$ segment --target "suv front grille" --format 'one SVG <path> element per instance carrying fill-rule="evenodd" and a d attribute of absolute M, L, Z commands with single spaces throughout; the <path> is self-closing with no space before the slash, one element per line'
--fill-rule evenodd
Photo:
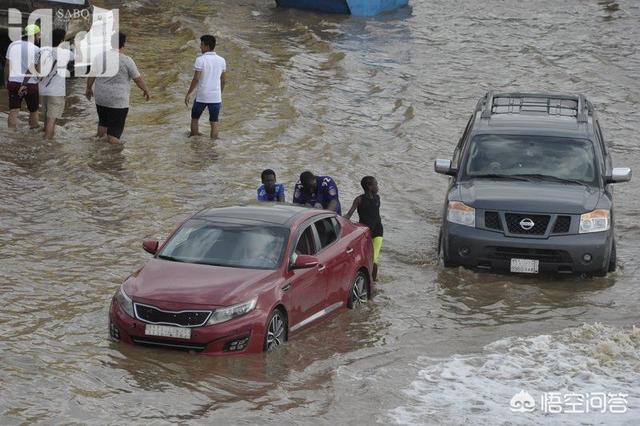
<path fill-rule="evenodd" d="M 522 214 L 506 213 L 505 216 L 507 227 L 509 232 L 514 234 L 535 235 L 544 235 L 550 222 L 550 215 L 540 215 Z M 533 225 L 529 230 L 522 226 L 523 223 L 531 223 L 532 221 Z"/>
<path fill-rule="evenodd" d="M 492 211 L 488 211 L 486 212 L 485 213 L 485 227 L 489 229 L 502 230 L 504 230 L 503 229 L 498 212 Z"/>
<path fill-rule="evenodd" d="M 553 233 L 568 233 L 570 229 L 571 221 L 571 217 L 569 216 L 558 216 L 556 220 L 556 222 L 553 229 Z"/>
<path fill-rule="evenodd" d="M 211 311 L 198 311 L 194 310 L 178 311 L 164 311 L 152 306 L 138 303 L 134 303 L 134 307 L 137 318 L 143 321 L 154 324 L 163 324 L 187 327 L 195 327 L 204 325 L 211 314 Z"/>
<path fill-rule="evenodd" d="M 507 260 L 514 258 L 534 259 L 546 263 L 571 263 L 572 260 L 568 252 L 560 250 L 546 249 L 515 248 L 511 247 L 501 247 L 488 247 L 489 251 L 489 257 L 494 259 Z"/>

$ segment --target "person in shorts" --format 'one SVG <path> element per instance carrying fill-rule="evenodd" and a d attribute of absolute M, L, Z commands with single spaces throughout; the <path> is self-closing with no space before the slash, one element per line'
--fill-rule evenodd
<path fill-rule="evenodd" d="M 22 39 L 12 42 L 7 49 L 4 73 L 4 81 L 9 97 L 9 104 L 8 127 L 14 130 L 17 126 L 17 118 L 24 99 L 29 112 L 29 124 L 31 128 L 38 128 L 39 92 L 36 65 L 39 61 L 40 49 L 38 45 L 40 41 L 40 27 L 34 24 L 25 27 Z"/>
<path fill-rule="evenodd" d="M 366 176 L 362 178 L 361 183 L 364 193 L 358 196 L 354 201 L 351 208 L 345 216 L 349 220 L 357 208 L 360 223 L 365 225 L 370 229 L 372 238 L 374 257 L 374 262 L 372 274 L 373 281 L 377 280 L 378 263 L 383 240 L 383 227 L 380 214 L 380 200 L 378 184 L 376 179 L 371 176 Z"/>
<path fill-rule="evenodd" d="M 191 83 L 185 98 L 185 103 L 188 108 L 192 94 L 197 87 L 196 97 L 191 112 L 191 123 L 190 136 L 202 135 L 199 132 L 199 120 L 205 109 L 209 110 L 209 119 L 211 127 L 210 136 L 213 139 L 217 139 L 219 132 L 219 115 L 222 103 L 222 93 L 225 87 L 226 71 L 226 63 L 225 59 L 215 53 L 216 40 L 214 36 L 210 35 L 203 35 L 201 39 L 200 47 L 202 54 L 196 58 L 194 66 L 194 75 Z"/>
<path fill-rule="evenodd" d="M 39 83 L 39 90 L 41 101 L 41 108 L 45 124 L 45 139 L 51 139 L 54 137 L 56 120 L 62 117 L 65 107 L 67 65 L 71 60 L 73 55 L 71 51 L 60 46 L 66 36 L 65 30 L 61 29 L 54 29 L 52 33 L 52 47 L 42 46 L 40 52 L 40 68 L 42 76 Z"/>
<path fill-rule="evenodd" d="M 112 46 L 118 46 L 118 50 L 112 49 L 103 54 L 99 54 L 92 63 L 92 69 L 96 72 L 103 70 L 108 70 L 107 75 L 90 76 L 87 81 L 86 96 L 90 101 L 94 94 L 94 82 L 95 84 L 95 99 L 99 122 L 97 136 L 101 138 L 106 136 L 109 143 L 115 144 L 120 143 L 129 109 L 129 101 L 132 79 L 142 91 L 147 102 L 150 98 L 150 93 L 132 58 L 122 53 L 126 42 L 126 35 L 120 32 L 112 39 Z M 116 68 L 111 66 L 117 64 Z"/>

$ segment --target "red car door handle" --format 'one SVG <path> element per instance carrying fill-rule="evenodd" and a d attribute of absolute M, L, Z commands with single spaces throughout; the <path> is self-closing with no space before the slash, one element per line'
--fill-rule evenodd
<path fill-rule="evenodd" d="M 320 272 L 326 269 L 326 266 L 319 264 L 318 267 L 318 272 Z"/>
<path fill-rule="evenodd" d="M 288 291 L 291 287 L 291 285 L 292 284 L 289 283 L 285 284 L 285 285 L 281 287 L 282 291 L 284 292 Z"/>
<path fill-rule="evenodd" d="M 353 248 L 348 248 L 346 251 L 347 254 L 351 254 L 354 250 Z"/>

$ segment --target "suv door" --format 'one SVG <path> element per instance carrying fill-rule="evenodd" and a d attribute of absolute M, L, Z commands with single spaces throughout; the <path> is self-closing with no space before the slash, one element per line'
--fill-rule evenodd
<path fill-rule="evenodd" d="M 287 284 L 283 287 L 287 289 L 289 317 L 289 323 L 292 331 L 306 324 L 303 322 L 322 308 L 325 300 L 326 292 L 323 278 L 325 270 L 323 266 L 319 266 L 306 269 L 289 270 L 287 273 Z M 290 265 L 294 262 L 297 255 L 310 255 L 315 256 L 318 250 L 319 244 L 317 240 L 317 235 L 313 223 L 307 223 L 299 229 L 292 251 L 289 256 Z"/>

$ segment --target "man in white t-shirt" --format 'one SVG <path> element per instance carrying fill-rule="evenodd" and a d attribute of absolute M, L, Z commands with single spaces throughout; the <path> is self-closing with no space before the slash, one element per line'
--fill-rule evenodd
<path fill-rule="evenodd" d="M 42 75 L 39 85 L 39 92 L 41 100 L 41 109 L 44 115 L 45 129 L 45 138 L 50 139 L 54 138 L 56 120 L 62 117 L 65 107 L 67 65 L 71 61 L 72 55 L 71 51 L 60 46 L 65 39 L 66 33 L 64 29 L 54 29 L 52 33 L 52 47 L 43 46 L 40 51 L 40 70 Z"/>
<path fill-rule="evenodd" d="M 22 39 L 12 42 L 7 49 L 4 73 L 4 80 L 9 96 L 9 104 L 8 127 L 14 130 L 17 126 L 17 117 L 22 105 L 22 101 L 25 100 L 30 114 L 29 123 L 31 128 L 39 127 L 38 119 L 39 97 L 36 65 L 39 59 L 40 50 L 38 46 L 40 39 L 40 29 L 35 23 L 25 27 Z"/>
<path fill-rule="evenodd" d="M 209 119 L 211 127 L 210 136 L 213 140 L 218 137 L 219 129 L 219 117 L 222 101 L 222 93 L 225 87 L 226 69 L 226 61 L 215 53 L 216 40 L 214 36 L 210 35 L 203 35 L 201 39 L 200 47 L 202 55 L 197 58 L 194 65 L 194 75 L 192 81 L 185 99 L 185 103 L 188 107 L 193 91 L 197 88 L 196 98 L 191 113 L 191 129 L 190 136 L 200 135 L 198 125 L 201 116 L 205 109 L 209 109 Z"/>

